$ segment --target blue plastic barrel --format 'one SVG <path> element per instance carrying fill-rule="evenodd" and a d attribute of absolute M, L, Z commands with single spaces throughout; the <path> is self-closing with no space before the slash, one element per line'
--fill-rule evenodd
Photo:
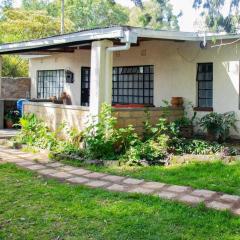
<path fill-rule="evenodd" d="M 20 113 L 21 118 L 23 114 L 23 104 L 24 102 L 28 102 L 28 100 L 24 99 L 19 99 L 17 102 L 17 109 Z"/>

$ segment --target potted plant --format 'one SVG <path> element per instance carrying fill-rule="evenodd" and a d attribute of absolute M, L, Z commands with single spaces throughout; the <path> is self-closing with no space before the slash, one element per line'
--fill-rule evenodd
<path fill-rule="evenodd" d="M 200 122 L 200 126 L 204 129 L 202 130 L 207 130 L 207 136 L 209 140 L 219 141 L 222 142 L 226 140 L 230 133 L 230 129 L 232 128 L 236 131 L 238 131 L 236 124 L 237 120 L 234 112 L 229 112 L 221 114 L 213 112 L 208 114 L 201 118 Z"/>
<path fill-rule="evenodd" d="M 181 136 L 185 138 L 191 138 L 193 137 L 194 129 L 194 122 L 197 116 L 197 112 L 195 111 L 193 111 L 193 106 L 191 102 L 187 102 L 185 105 L 184 117 L 181 118 L 176 120 L 175 122 L 179 128 Z"/>
<path fill-rule="evenodd" d="M 192 138 L 193 136 L 193 120 L 190 119 L 184 116 L 184 117 L 181 118 L 176 120 L 175 122 L 179 128 L 180 133 L 182 137 L 187 138 Z"/>
<path fill-rule="evenodd" d="M 222 125 L 222 115 L 218 113 L 214 112 L 210 112 L 212 113 L 207 114 L 203 117 L 200 120 L 200 126 L 204 129 L 202 130 L 207 130 L 207 136 L 208 140 L 213 141 L 217 141 L 219 138 Z"/>
<path fill-rule="evenodd" d="M 4 120 L 5 118 L 5 123 L 7 128 L 13 128 L 14 126 L 15 123 L 16 125 L 19 121 L 20 117 L 20 112 L 17 110 L 11 110 L 5 115 Z"/>

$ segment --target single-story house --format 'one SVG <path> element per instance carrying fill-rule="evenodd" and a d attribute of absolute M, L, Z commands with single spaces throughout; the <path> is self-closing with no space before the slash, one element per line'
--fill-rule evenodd
<path fill-rule="evenodd" d="M 138 128 L 143 122 L 144 108 L 125 107 L 130 104 L 139 104 L 149 107 L 152 119 L 156 120 L 162 113 L 163 109 L 161 107 L 164 99 L 170 102 L 172 97 L 183 97 L 185 101 L 191 102 L 195 106 L 195 110 L 203 114 L 213 111 L 220 112 L 235 111 L 240 118 L 239 103 L 239 86 L 240 34 L 219 34 L 154 30 L 150 29 L 125 26 L 117 26 L 113 27 L 98 28 L 34 40 L 0 45 L 0 55 L 9 54 L 17 54 L 29 59 L 29 74 L 31 78 L 31 97 L 37 99 L 48 99 L 53 96 L 59 98 L 64 91 L 71 99 L 71 105 L 65 105 L 42 102 L 30 102 L 24 105 L 25 112 L 34 112 L 47 120 L 54 128 L 61 121 L 65 121 L 82 128 L 88 114 L 97 115 L 103 102 L 118 106 L 115 110 L 121 126 L 132 123 Z M 183 112 L 182 108 L 171 108 L 171 119 L 182 116 Z"/>

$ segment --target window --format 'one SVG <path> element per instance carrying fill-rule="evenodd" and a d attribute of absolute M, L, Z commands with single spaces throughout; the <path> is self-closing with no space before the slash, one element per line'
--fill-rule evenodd
<path fill-rule="evenodd" d="M 213 63 L 199 63 L 197 69 L 197 74 L 198 94 L 198 107 L 201 108 L 212 108 L 213 104 Z"/>
<path fill-rule="evenodd" d="M 64 70 L 42 70 L 37 72 L 37 98 L 43 99 L 47 99 L 52 96 L 56 96 L 58 99 L 61 95 L 61 94 L 64 90 Z"/>
<path fill-rule="evenodd" d="M 153 86 L 154 72 L 154 68 L 151 64 L 151 66 L 142 66 L 120 67 L 113 67 L 113 104 L 140 104 L 153 105 Z"/>

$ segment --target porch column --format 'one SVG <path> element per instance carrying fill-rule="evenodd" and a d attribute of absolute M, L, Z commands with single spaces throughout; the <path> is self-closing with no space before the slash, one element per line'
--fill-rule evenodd
<path fill-rule="evenodd" d="M 4 127 L 4 102 L 1 98 L 2 98 L 2 77 L 1 79 L 2 73 L 2 56 L 0 55 L 0 129 L 3 129 Z"/>
<path fill-rule="evenodd" d="M 1 90 L 2 84 L 2 77 L 1 79 L 2 75 L 2 57 L 0 54 L 0 99 L 2 96 L 2 88 Z"/>
<path fill-rule="evenodd" d="M 112 56 L 113 56 L 112 52 L 107 52 L 106 49 L 113 46 L 112 42 L 108 40 L 104 40 L 100 41 L 96 41 L 92 43 L 91 56 L 91 67 L 90 90 L 90 112 L 93 117 L 99 114 L 102 103 L 112 104 L 112 72 L 113 60 Z"/>

